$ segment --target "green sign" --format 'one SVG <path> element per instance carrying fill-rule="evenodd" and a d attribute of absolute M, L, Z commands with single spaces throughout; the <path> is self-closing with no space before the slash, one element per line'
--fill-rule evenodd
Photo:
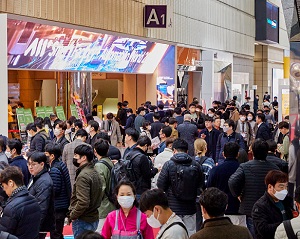
<path fill-rule="evenodd" d="M 45 111 L 45 107 L 36 107 L 36 113 L 37 117 L 40 117 L 44 119 L 46 116 Z"/>
<path fill-rule="evenodd" d="M 59 119 L 65 121 L 66 119 L 64 111 L 63 106 L 56 106 L 55 108 L 57 116 Z"/>
<path fill-rule="evenodd" d="M 71 115 L 76 117 L 77 120 L 79 118 L 76 106 L 75 104 L 71 104 L 70 107 Z"/>
<path fill-rule="evenodd" d="M 16 111 L 18 124 L 19 130 L 24 131 L 25 131 L 26 127 L 24 112 L 24 108 L 17 108 Z"/>
<path fill-rule="evenodd" d="M 25 123 L 26 125 L 30 123 L 33 123 L 34 121 L 31 109 L 24 109 L 24 117 Z"/>
<path fill-rule="evenodd" d="M 49 115 L 54 113 L 53 108 L 52 106 L 45 106 L 45 111 L 46 117 L 50 117 L 51 116 Z"/>

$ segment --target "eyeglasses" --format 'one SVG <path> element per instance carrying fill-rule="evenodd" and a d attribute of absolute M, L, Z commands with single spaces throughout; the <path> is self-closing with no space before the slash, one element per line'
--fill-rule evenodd
<path fill-rule="evenodd" d="M 27 166 L 30 167 L 34 167 L 40 164 L 38 163 L 27 163 Z"/>

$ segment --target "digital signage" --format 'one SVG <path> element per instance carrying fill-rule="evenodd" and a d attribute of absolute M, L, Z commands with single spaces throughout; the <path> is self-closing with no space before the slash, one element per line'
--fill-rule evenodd
<path fill-rule="evenodd" d="M 114 72 L 119 73 L 136 73 L 149 74 L 153 73 L 169 48 L 173 48 L 175 46 L 143 40 L 79 30 L 24 21 L 8 19 L 7 29 L 8 37 L 8 69 L 26 69 L 45 70 L 68 71 Z"/>
<path fill-rule="evenodd" d="M 279 7 L 265 0 L 256 0 L 255 5 L 256 28 L 256 40 L 259 41 L 270 44 L 275 43 L 279 43 Z"/>

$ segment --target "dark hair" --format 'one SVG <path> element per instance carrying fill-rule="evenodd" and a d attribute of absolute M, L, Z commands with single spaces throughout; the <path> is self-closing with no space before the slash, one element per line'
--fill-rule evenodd
<path fill-rule="evenodd" d="M 143 107 L 139 107 L 137 111 L 137 114 L 139 114 L 143 111 L 145 111 L 145 108 Z"/>
<path fill-rule="evenodd" d="M 212 111 L 210 112 L 215 113 L 215 109 L 213 108 L 209 108 L 208 111 Z"/>
<path fill-rule="evenodd" d="M 223 150 L 225 158 L 226 157 L 237 158 L 239 150 L 239 148 L 240 148 L 238 144 L 234 142 L 229 142 L 224 145 L 224 150 Z"/>
<path fill-rule="evenodd" d="M 256 119 L 255 118 L 255 116 L 253 112 L 247 112 L 247 115 L 251 114 L 253 119 L 252 120 Z"/>
<path fill-rule="evenodd" d="M 97 139 L 101 139 L 105 140 L 109 142 L 110 140 L 110 136 L 109 138 L 108 133 L 104 132 L 101 132 L 97 134 Z"/>
<path fill-rule="evenodd" d="M 147 126 L 151 125 L 151 122 L 147 120 L 145 120 L 142 125 L 142 127 L 145 131 L 147 128 Z"/>
<path fill-rule="evenodd" d="M 172 117 L 169 118 L 169 123 L 170 125 L 174 125 L 176 122 L 177 124 L 177 122 L 176 118 Z"/>
<path fill-rule="evenodd" d="M 185 152 L 185 154 L 188 150 L 188 144 L 184 139 L 178 138 L 176 139 L 175 139 L 173 143 L 172 148 L 178 150 L 176 151 Z"/>
<path fill-rule="evenodd" d="M 94 128 L 95 131 L 98 131 L 99 127 L 99 123 L 97 121 L 91 120 L 88 122 L 88 126 L 89 125 Z"/>
<path fill-rule="evenodd" d="M 123 101 L 122 104 L 123 107 L 127 107 L 128 105 L 128 101 Z"/>
<path fill-rule="evenodd" d="M 286 128 L 284 129 L 289 129 L 289 123 L 285 121 L 283 121 L 279 123 L 278 126 L 279 129 Z"/>
<path fill-rule="evenodd" d="M 22 148 L 22 144 L 20 140 L 18 139 L 11 139 L 7 141 L 7 146 L 11 149 L 9 150 L 16 149 L 16 153 L 19 155 L 21 154 Z"/>
<path fill-rule="evenodd" d="M 265 160 L 268 152 L 268 146 L 267 142 L 259 138 L 255 140 L 252 145 L 252 151 L 255 159 L 261 160 Z"/>
<path fill-rule="evenodd" d="M 181 115 L 181 108 L 180 107 L 176 107 L 174 110 L 174 113 L 178 114 L 176 115 Z"/>
<path fill-rule="evenodd" d="M 213 187 L 210 187 L 203 191 L 203 192 L 200 196 L 199 202 L 207 212 L 210 217 L 219 217 L 224 215 L 228 202 L 228 198 L 227 194 L 217 188 Z"/>
<path fill-rule="evenodd" d="M 295 201 L 298 203 L 300 203 L 300 186 L 298 186 L 295 191 Z"/>
<path fill-rule="evenodd" d="M 164 209 L 168 209 L 169 207 L 168 198 L 164 191 L 160 189 L 151 189 L 153 190 L 148 190 L 144 192 L 141 196 L 140 201 L 140 210 L 143 212 L 148 211 L 146 210 L 153 211 L 155 205 L 161 206 Z"/>
<path fill-rule="evenodd" d="M 165 109 L 164 108 L 164 104 L 158 104 L 158 108 L 161 110 Z"/>
<path fill-rule="evenodd" d="M 189 108 L 193 106 L 196 107 L 196 104 L 194 103 L 190 103 L 189 106 Z"/>
<path fill-rule="evenodd" d="M 168 117 L 164 117 L 161 119 L 161 123 L 166 124 L 164 123 L 169 123 L 169 118 Z"/>
<path fill-rule="evenodd" d="M 250 104 L 249 106 L 248 104 L 244 106 L 245 111 L 246 110 L 250 110 Z"/>
<path fill-rule="evenodd" d="M 47 159 L 46 155 L 42 152 L 38 152 L 36 151 L 34 152 L 30 155 L 28 159 L 32 160 L 31 161 L 39 163 L 39 164 L 43 162 L 45 165 L 47 161 Z"/>
<path fill-rule="evenodd" d="M 0 147 L 2 150 L 3 151 L 7 150 L 6 149 L 6 144 L 4 138 L 0 136 Z"/>
<path fill-rule="evenodd" d="M 229 119 L 224 122 L 227 123 L 230 128 L 231 126 L 234 131 L 235 129 L 235 122 L 233 120 Z"/>
<path fill-rule="evenodd" d="M 7 184 L 9 180 L 11 180 L 19 187 L 24 185 L 24 177 L 22 172 L 19 167 L 15 166 L 9 166 L 5 168 L 1 171 L 0 176 L 0 183 L 4 183 Z"/>
<path fill-rule="evenodd" d="M 73 123 L 74 125 L 75 128 L 76 126 L 80 129 L 84 128 L 83 127 L 82 121 L 78 119 L 76 119 L 76 121 L 75 119 Z"/>
<path fill-rule="evenodd" d="M 214 122 L 213 117 L 205 116 L 205 121 L 208 121 L 213 122 L 213 120 Z"/>
<path fill-rule="evenodd" d="M 279 170 L 273 170 L 269 171 L 265 178 L 265 185 L 268 186 L 269 184 L 273 186 L 274 187 L 276 183 L 287 183 L 288 181 L 288 175 L 285 173 Z"/>
<path fill-rule="evenodd" d="M 185 103 L 181 103 L 183 104 L 180 104 L 180 108 L 185 108 L 186 110 L 187 106 Z"/>
<path fill-rule="evenodd" d="M 109 145 L 107 141 L 103 139 L 100 138 L 94 145 L 94 148 L 98 155 L 103 156 L 107 156 L 108 151 L 109 149 Z"/>
<path fill-rule="evenodd" d="M 67 128 L 67 124 L 63 121 L 58 121 L 55 126 L 55 128 L 58 124 L 58 127 L 65 131 Z"/>
<path fill-rule="evenodd" d="M 94 118 L 92 114 L 90 113 L 86 115 L 86 120 L 89 125 L 89 121 L 94 120 Z"/>
<path fill-rule="evenodd" d="M 146 145 L 149 146 L 151 146 L 151 141 L 148 136 L 140 136 L 137 141 L 137 145 L 142 146 L 142 147 Z"/>
<path fill-rule="evenodd" d="M 81 136 L 82 137 L 86 137 L 87 138 L 88 137 L 88 133 L 83 129 L 80 129 L 76 132 L 75 137 Z"/>
<path fill-rule="evenodd" d="M 277 148 L 277 144 L 274 140 L 270 139 L 266 141 L 268 145 L 268 151 L 270 151 L 274 153 L 275 153 L 275 152 Z"/>
<path fill-rule="evenodd" d="M 36 117 L 38 118 L 35 118 L 34 123 L 37 128 L 42 129 L 44 126 L 44 119 L 40 117 Z"/>
<path fill-rule="evenodd" d="M 160 119 L 160 115 L 159 112 L 154 112 L 153 117 L 154 119 L 159 120 Z"/>
<path fill-rule="evenodd" d="M 133 110 L 130 108 L 129 108 L 125 110 L 127 111 L 125 112 L 129 113 L 133 113 Z"/>
<path fill-rule="evenodd" d="M 166 147 L 167 147 L 171 144 L 173 144 L 173 143 L 175 139 L 176 138 L 170 137 L 166 139 L 165 142 Z"/>
<path fill-rule="evenodd" d="M 266 121 L 265 120 L 265 115 L 262 113 L 260 113 L 255 116 L 260 119 L 261 119 L 262 122 Z"/>
<path fill-rule="evenodd" d="M 51 155 L 52 153 L 55 157 L 55 159 L 59 159 L 60 158 L 62 153 L 61 150 L 60 146 L 57 144 L 51 142 L 51 143 L 46 144 L 45 147 L 45 152 L 47 152 Z"/>
<path fill-rule="evenodd" d="M 91 231 L 92 230 L 87 230 L 85 231 L 84 231 L 75 238 L 78 239 L 104 239 L 104 237 L 97 232 Z"/>
<path fill-rule="evenodd" d="M 114 116 L 113 113 L 109 112 L 109 114 L 108 112 L 106 116 L 108 120 L 109 119 L 110 120 L 111 118 L 112 120 Z"/>
<path fill-rule="evenodd" d="M 243 110 L 239 112 L 239 115 L 247 116 L 247 112 Z"/>
<path fill-rule="evenodd" d="M 132 137 L 132 139 L 134 142 L 138 142 L 137 141 L 139 137 L 139 132 L 136 130 L 132 128 L 128 128 L 125 130 L 125 134 Z"/>
<path fill-rule="evenodd" d="M 165 134 L 166 137 L 170 137 L 172 133 L 172 128 L 170 126 L 166 126 L 164 125 L 161 130 L 162 130 L 162 133 Z"/>
<path fill-rule="evenodd" d="M 35 132 L 37 132 L 37 129 L 35 124 L 33 123 L 29 123 L 26 127 L 26 131 L 33 130 Z"/>
<path fill-rule="evenodd" d="M 129 181 L 125 180 L 121 180 L 115 188 L 114 190 L 114 194 L 116 198 L 118 197 L 117 196 L 119 192 L 120 187 L 123 186 L 127 186 L 131 187 L 131 188 L 133 192 L 134 196 L 136 196 L 136 189 L 133 183 Z M 138 205 L 138 203 L 136 199 L 135 198 L 133 205 L 137 207 Z M 117 199 L 116 201 L 115 204 L 117 208 L 120 208 L 120 206 L 118 202 L 117 203 Z"/>
<path fill-rule="evenodd" d="M 93 160 L 94 156 L 93 150 L 91 146 L 90 145 L 86 145 L 82 144 L 83 145 L 78 145 L 74 150 L 74 154 L 77 154 L 81 156 L 82 158 L 82 156 L 86 156 L 87 157 L 87 161 L 90 162 Z"/>
<path fill-rule="evenodd" d="M 72 125 L 76 119 L 76 117 L 74 116 L 70 116 L 70 118 L 68 120 L 70 125 Z"/>

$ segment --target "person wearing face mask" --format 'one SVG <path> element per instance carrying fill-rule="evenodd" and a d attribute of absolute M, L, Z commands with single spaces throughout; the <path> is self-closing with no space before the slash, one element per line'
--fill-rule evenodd
<path fill-rule="evenodd" d="M 57 114 L 51 113 L 50 116 L 51 125 L 54 129 L 55 128 L 55 124 L 56 125 L 58 121 L 60 121 L 56 115 Z"/>
<path fill-rule="evenodd" d="M 100 207 L 104 192 L 102 192 L 102 183 L 103 183 L 99 174 L 95 169 L 93 161 L 94 157 L 94 153 L 92 147 L 88 145 L 80 145 L 75 148 L 74 153 L 73 163 L 75 167 L 79 167 L 76 171 L 76 180 L 73 187 L 68 216 L 68 224 L 72 223 L 72 230 L 75 238 L 80 234 L 87 230 L 95 231 L 97 228 L 99 220 L 99 215 L 98 208 Z"/>
<path fill-rule="evenodd" d="M 140 202 L 140 208 L 147 216 L 147 223 L 153 228 L 160 228 L 156 238 L 159 239 L 165 239 L 169 238 L 176 239 L 188 239 L 188 233 L 186 227 L 183 222 L 181 218 L 174 213 L 169 206 L 168 199 L 165 193 L 160 189 L 153 189 L 147 191 L 142 194 Z"/>
<path fill-rule="evenodd" d="M 146 136 L 151 140 L 152 140 L 151 131 L 150 133 L 151 129 L 151 124 L 150 122 L 146 120 L 143 124 L 142 129 L 140 136 Z M 153 155 L 153 151 L 152 147 L 149 147 L 147 153 L 147 155 L 151 156 Z"/>
<path fill-rule="evenodd" d="M 209 110 L 208 108 L 208 112 L 207 116 L 213 118 L 215 115 L 215 109 L 214 108 L 210 108 Z"/>
<path fill-rule="evenodd" d="M 253 132 L 253 136 L 255 139 L 255 127 L 256 129 L 255 125 L 256 127 L 255 117 L 253 112 L 247 112 L 247 122 L 249 122 L 252 130 Z"/>
<path fill-rule="evenodd" d="M 251 126 L 249 122 L 245 120 L 247 119 L 246 117 L 247 113 L 245 111 L 241 111 L 239 114 L 239 119 L 236 124 L 237 127 L 236 128 L 235 132 L 240 133 L 243 138 L 244 142 L 244 143 L 247 149 L 248 149 L 254 139 L 253 135 L 253 131 Z"/>
<path fill-rule="evenodd" d="M 130 108 L 129 108 L 126 110 L 127 114 L 126 124 L 125 126 L 121 126 L 125 131 L 128 128 L 134 128 L 134 124 L 135 116 L 133 113 L 133 110 Z"/>
<path fill-rule="evenodd" d="M 86 142 L 86 143 L 90 144 L 93 148 L 94 146 L 94 145 L 97 139 L 99 126 L 99 123 L 93 120 L 91 120 L 88 122 L 88 126 L 85 128 L 86 132 L 90 135 L 89 136 Z"/>
<path fill-rule="evenodd" d="M 46 237 L 46 233 L 51 231 L 55 229 L 54 207 L 53 192 L 53 182 L 48 172 L 47 159 L 46 155 L 42 152 L 34 152 L 29 156 L 28 163 L 28 168 L 30 173 L 32 177 L 27 187 L 30 194 L 35 197 L 39 204 L 41 211 L 42 216 L 41 219 L 40 224 L 39 239 L 43 239 Z"/>
<path fill-rule="evenodd" d="M 255 228 L 255 234 L 257 239 L 273 239 L 275 234 L 276 229 L 283 221 L 293 219 L 292 207 L 293 209 L 293 202 L 292 198 L 287 195 L 288 193 L 287 189 L 288 183 L 288 175 L 278 170 L 272 170 L 266 175 L 265 180 L 265 185 L 267 186 L 267 190 L 263 196 L 254 204 L 252 211 L 252 216 Z"/>
<path fill-rule="evenodd" d="M 65 134 L 66 139 L 70 142 L 73 142 L 75 140 L 75 136 L 78 130 L 83 128 L 83 125 L 81 120 L 79 119 L 75 119 L 72 124 L 70 130 L 72 131 L 68 134 Z"/>
<path fill-rule="evenodd" d="M 141 128 L 145 120 L 144 116 L 145 114 L 145 108 L 143 107 L 139 107 L 137 111 L 137 116 L 134 121 L 135 128 L 140 134 L 141 132 Z"/>
<path fill-rule="evenodd" d="M 134 186 L 131 182 L 127 181 L 122 181 L 115 187 L 115 194 L 117 199 L 117 203 L 116 205 L 118 209 L 109 213 L 104 223 L 101 234 L 105 239 L 126 239 L 138 239 L 142 238 L 147 239 L 154 239 L 153 231 L 151 227 L 147 222 L 147 216 L 143 213 L 137 208 L 138 204 L 136 198 L 136 190 Z"/>
<path fill-rule="evenodd" d="M 106 118 L 108 119 L 103 122 L 103 127 L 102 129 L 107 133 L 110 138 L 110 141 L 111 145 L 118 147 L 120 147 L 122 144 L 122 138 L 123 140 L 121 133 L 119 123 L 114 119 L 114 115 L 111 113 L 107 113 Z"/>
<path fill-rule="evenodd" d="M 66 139 L 65 134 L 66 127 L 67 127 L 65 122 L 61 121 L 58 121 L 55 126 L 54 131 L 55 138 L 51 141 L 54 143 L 60 146 L 61 150 L 61 152 L 63 152 L 65 145 L 69 143 L 70 142 Z"/>
<path fill-rule="evenodd" d="M 30 147 L 27 153 L 30 152 L 38 151 L 39 152 L 44 152 L 44 148 L 47 140 L 49 139 L 45 137 L 40 133 L 38 133 L 38 131 L 37 126 L 33 123 L 31 123 L 26 126 L 26 130 L 29 138 L 30 138 Z"/>

